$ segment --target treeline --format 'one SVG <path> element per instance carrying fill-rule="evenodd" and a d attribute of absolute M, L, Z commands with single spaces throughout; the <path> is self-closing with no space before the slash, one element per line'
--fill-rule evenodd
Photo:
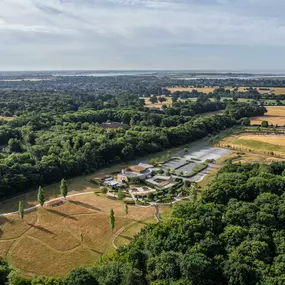
<path fill-rule="evenodd" d="M 119 129 L 105 130 L 99 127 L 94 121 L 98 121 L 97 112 L 89 111 L 81 113 L 77 112 L 70 115 L 58 116 L 36 116 L 24 124 L 25 118 L 10 122 L 0 127 L 0 142 L 5 144 L 0 154 L 0 200 L 35 186 L 52 183 L 58 181 L 63 177 L 70 177 L 88 173 L 117 162 L 130 160 L 136 157 L 160 151 L 172 147 L 188 143 L 233 126 L 237 124 L 248 124 L 248 121 L 241 118 L 265 114 L 265 108 L 254 104 L 234 103 L 228 106 L 224 114 L 213 116 L 197 116 L 191 117 L 183 116 L 179 117 L 148 113 L 141 113 L 133 111 L 113 110 L 103 111 L 103 119 L 115 119 L 114 114 L 121 116 L 129 121 L 131 126 L 128 130 Z M 166 126 L 165 120 L 169 120 L 167 128 Z M 177 120 L 178 124 L 170 123 Z M 169 128 L 172 124 L 176 125 Z"/>
<path fill-rule="evenodd" d="M 113 257 L 104 257 L 100 262 L 85 269 L 79 268 L 72 271 L 65 280 L 42 278 L 32 280 L 23 278 L 25 285 L 43 284 L 48 285 L 75 285 L 79 284 L 94 285 L 218 285 L 279 285 L 285 283 L 285 268 L 284 264 L 285 242 L 285 162 L 275 162 L 270 165 L 260 164 L 232 164 L 229 160 L 229 164 L 220 171 L 211 185 L 203 192 L 200 200 L 186 203 L 182 205 L 174 206 L 171 218 L 159 224 L 148 225 L 135 237 L 135 241 L 127 246 L 119 248 Z M 6 281 L 21 277 L 2 263 L 2 271 L 0 266 L 0 279 Z"/>
<path fill-rule="evenodd" d="M 149 96 L 152 94 L 158 94 L 156 95 L 164 94 L 164 86 L 168 85 L 171 82 L 178 85 L 179 81 L 167 77 L 145 76 L 108 76 L 104 77 L 82 76 L 57 76 L 52 78 L 52 80 L 36 81 L 0 81 L 0 90 L 18 90 L 38 93 L 51 92 L 80 94 L 84 96 L 95 94 L 109 94 L 116 97 L 118 94 L 126 92 L 140 96 Z"/>
<path fill-rule="evenodd" d="M 30 114 L 39 114 L 43 113 L 62 114 L 68 112 L 72 112 L 85 109 L 98 110 L 113 108 L 118 106 L 123 107 L 131 106 L 132 108 L 144 106 L 144 101 L 138 98 L 138 96 L 130 93 L 119 93 L 116 97 L 109 94 L 103 94 L 96 92 L 63 92 L 55 91 L 37 92 L 33 91 L 5 90 L 0 90 L 0 115 L 7 116 L 18 116 Z"/>
<path fill-rule="evenodd" d="M 172 93 L 172 97 L 174 97 L 176 102 L 178 98 L 182 99 L 195 98 L 214 98 L 219 101 L 223 99 L 224 98 L 231 98 L 234 100 L 238 98 L 240 98 L 258 100 L 263 99 L 261 98 L 268 99 L 280 99 L 279 96 L 284 96 L 279 94 L 277 98 L 277 96 L 273 94 L 264 96 L 255 88 L 249 87 L 247 90 L 243 91 L 239 91 L 239 87 L 234 87 L 231 89 L 220 87 L 215 89 L 207 94 L 203 92 L 200 92 L 194 89 L 191 91 L 176 91 Z M 271 90 L 269 88 L 268 92 Z M 285 98 L 285 93 L 284 95 Z"/>

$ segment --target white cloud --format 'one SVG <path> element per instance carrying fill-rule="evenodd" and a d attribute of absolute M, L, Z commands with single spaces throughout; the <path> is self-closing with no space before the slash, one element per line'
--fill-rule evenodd
<path fill-rule="evenodd" d="M 72 62 L 80 63 L 91 62 L 94 66 L 104 58 L 108 67 L 113 63 L 120 62 L 113 68 L 121 68 L 132 65 L 142 65 L 142 59 L 132 58 L 134 52 L 142 58 L 146 59 L 149 54 L 156 54 L 154 60 L 158 66 L 166 62 L 164 57 L 167 52 L 179 51 L 181 46 L 190 47 L 194 45 L 208 46 L 217 45 L 222 49 L 226 46 L 263 47 L 285 47 L 285 21 L 279 14 L 281 8 L 285 6 L 283 0 L 276 0 L 276 6 L 264 0 L 241 0 L 237 1 L 221 0 L 203 0 L 199 1 L 175 0 L 75 0 L 0 0 L 0 69 L 15 67 L 17 63 L 23 62 L 23 68 L 40 64 L 48 66 L 51 62 L 58 62 L 72 67 Z M 205 55 L 204 57 L 210 58 L 217 62 L 218 57 L 214 55 Z M 22 59 L 18 59 L 23 56 L 30 59 L 28 64 Z M 200 52 L 196 50 L 196 58 L 202 58 Z M 176 64 L 182 66 L 186 62 L 179 62 Z M 41 54 L 35 54 L 35 50 L 40 50 Z M 130 63 L 128 53 L 134 62 Z M 12 57 L 16 62 L 10 62 Z"/>

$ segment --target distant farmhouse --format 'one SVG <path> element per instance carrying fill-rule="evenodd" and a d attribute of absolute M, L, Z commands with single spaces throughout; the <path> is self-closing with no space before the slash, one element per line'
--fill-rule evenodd
<path fill-rule="evenodd" d="M 116 122 L 111 122 L 107 121 L 107 122 L 100 124 L 100 127 L 104 129 L 117 129 L 115 128 L 128 129 L 129 127 L 129 125 L 127 124 Z"/>

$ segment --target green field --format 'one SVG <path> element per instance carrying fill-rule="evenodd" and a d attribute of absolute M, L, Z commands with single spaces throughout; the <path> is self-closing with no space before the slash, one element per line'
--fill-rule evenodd
<path fill-rule="evenodd" d="M 248 149 L 259 150 L 263 150 L 271 152 L 281 152 L 285 153 L 285 146 L 275 145 L 277 144 L 272 144 L 254 140 L 246 140 L 240 139 L 236 139 L 231 142 L 231 143 L 235 145 L 240 145 L 250 148 Z"/>

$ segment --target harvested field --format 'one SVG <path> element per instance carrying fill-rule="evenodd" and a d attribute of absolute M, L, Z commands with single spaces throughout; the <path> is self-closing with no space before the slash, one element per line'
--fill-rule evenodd
<path fill-rule="evenodd" d="M 270 106 L 266 107 L 267 111 L 264 116 L 254 117 L 251 118 L 251 124 L 255 124 L 260 125 L 263 120 L 268 121 L 269 125 L 273 124 L 274 125 L 284 126 L 285 124 L 285 106 Z"/>
<path fill-rule="evenodd" d="M 0 257 L 4 258 L 14 267 L 22 271 L 24 275 L 30 276 L 31 275 L 62 276 L 78 266 L 86 266 L 100 259 L 101 255 L 105 253 L 109 253 L 114 250 L 113 241 L 118 235 L 122 241 L 117 244 L 125 244 L 131 241 L 134 235 L 146 224 L 155 222 L 154 215 L 155 210 L 151 207 L 146 208 L 141 207 L 129 206 L 129 214 L 126 216 L 124 212 L 124 203 L 121 201 L 108 199 L 104 196 L 98 195 L 92 193 L 69 198 L 67 202 L 57 207 L 49 208 L 40 208 L 30 213 L 26 213 L 24 219 L 21 221 L 18 215 L 10 215 L 6 217 L 0 217 Z M 112 207 L 114 210 L 116 219 L 114 232 L 112 233 L 109 223 L 109 214 Z M 124 237 L 120 237 L 122 231 Z M 134 227 L 131 225 L 140 225 Z"/>
<path fill-rule="evenodd" d="M 238 139 L 243 140 L 251 140 L 265 143 L 270 144 L 281 146 L 285 146 L 285 136 L 275 135 L 242 135 L 238 137 L 240 138 Z"/>
<path fill-rule="evenodd" d="M 277 95 L 285 95 L 285 88 L 274 88 L 276 87 L 272 88 L 274 94 Z"/>
<path fill-rule="evenodd" d="M 134 235 L 140 231 L 146 224 L 153 224 L 157 222 L 154 216 L 151 217 L 143 221 L 135 221 L 128 225 L 124 230 L 114 241 L 115 245 L 119 247 L 120 246 L 128 244 L 129 242 L 134 240 L 133 239 Z M 172 209 L 170 206 L 164 205 L 160 205 L 159 208 L 159 212 L 160 220 L 163 221 L 167 220 L 171 215 Z"/>
<path fill-rule="evenodd" d="M 241 134 L 239 135 L 235 135 L 225 138 L 217 144 L 221 147 L 225 147 L 241 151 L 246 151 L 258 153 L 274 157 L 285 158 L 285 135 L 267 135 L 245 134 Z"/>
<path fill-rule="evenodd" d="M 176 92 L 177 91 L 187 91 L 192 92 L 193 90 L 197 90 L 198 92 L 202 92 L 207 94 L 214 91 L 217 88 L 215 87 L 209 87 L 201 88 L 185 87 L 176 87 L 174 88 L 168 88 L 168 90 L 172 93 Z"/>
<path fill-rule="evenodd" d="M 173 92 L 180 91 L 186 91 L 193 92 L 191 91 L 196 90 L 199 92 L 205 93 L 207 94 L 214 91 L 217 87 L 207 87 L 203 88 L 189 87 L 176 87 L 172 88 L 168 88 L 169 91 L 173 93 Z M 273 93 L 277 95 L 285 95 L 285 88 L 281 87 L 269 87 L 269 90 L 263 90 L 259 88 L 261 87 L 253 87 L 257 89 L 260 94 L 269 94 Z M 239 87 L 238 91 L 241 92 L 246 92 L 248 88 L 249 87 Z M 229 87 L 223 87 L 226 89 L 233 90 L 233 88 L 228 86 Z"/>
<path fill-rule="evenodd" d="M 172 99 L 170 97 L 166 97 L 166 101 L 164 102 L 160 102 L 152 104 L 152 102 L 150 102 L 150 98 L 144 98 L 145 100 L 145 106 L 151 108 L 157 108 L 161 109 L 162 107 L 162 105 L 172 106 Z M 158 100 L 160 97 L 161 96 L 157 96 Z"/>

